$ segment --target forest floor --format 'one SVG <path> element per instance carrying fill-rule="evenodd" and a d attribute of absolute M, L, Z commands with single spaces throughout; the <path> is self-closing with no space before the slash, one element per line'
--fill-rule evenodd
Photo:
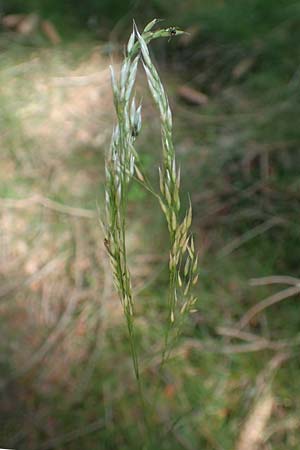
<path fill-rule="evenodd" d="M 98 218 L 102 203 L 105 151 L 109 143 L 114 116 L 108 66 L 111 61 L 105 54 L 105 48 L 87 40 L 50 48 L 29 48 L 20 43 L 3 44 L 0 74 L 1 126 L 0 205 L 1 251 L 0 256 L 1 338 L 1 415 L 0 446 L 29 450 L 64 449 L 138 449 L 143 429 L 137 419 L 140 413 L 121 310 L 113 286 Z M 163 77 L 170 95 L 175 124 L 175 138 L 185 191 L 190 191 L 195 212 L 194 231 L 200 256 L 199 311 L 191 316 L 162 380 L 154 426 L 163 431 L 160 449 L 277 450 L 299 448 L 300 383 L 298 354 L 299 336 L 299 315 L 295 313 L 295 296 L 299 291 L 299 282 L 294 273 L 279 272 L 280 242 L 275 246 L 269 231 L 284 225 L 278 217 L 259 215 L 270 199 L 262 186 L 267 176 L 263 169 L 268 162 L 262 156 L 257 163 L 261 170 L 258 182 L 237 187 L 235 157 L 230 161 L 229 176 L 220 176 L 219 168 L 226 157 L 217 148 L 228 150 L 233 139 L 238 139 L 230 125 L 238 113 L 226 117 L 224 99 L 248 112 L 249 100 L 236 91 L 224 90 L 220 99 L 198 107 L 188 105 L 178 98 L 183 80 L 163 70 Z M 130 195 L 130 220 L 128 239 L 135 294 L 139 299 L 137 323 L 140 331 L 140 351 L 147 396 L 151 397 L 157 378 L 157 355 L 162 335 L 163 309 L 167 283 L 167 249 L 164 245 L 166 229 L 151 198 L 137 186 L 133 186 Z M 144 95 L 144 132 L 140 139 L 141 157 L 154 178 L 159 158 L 159 125 L 153 118 L 153 106 Z M 246 178 L 253 168 L 250 146 L 242 165 Z M 242 219 L 254 210 L 257 214 L 250 229 L 242 225 Z M 139 79 L 140 96 L 145 92 L 144 80 Z M 203 182 L 201 177 L 206 170 L 208 175 Z M 248 208 L 247 199 L 255 199 Z"/>

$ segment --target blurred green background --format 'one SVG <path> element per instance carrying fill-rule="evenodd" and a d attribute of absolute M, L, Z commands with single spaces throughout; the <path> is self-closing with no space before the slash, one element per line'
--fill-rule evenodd
<path fill-rule="evenodd" d="M 0 41 L 0 131 L 1 153 L 0 176 L 0 294 L 1 300 L 0 447 L 26 450 L 67 449 L 143 449 L 148 441 L 132 370 L 123 316 L 112 283 L 97 216 L 103 200 L 104 158 L 114 121 L 108 66 L 112 62 L 117 69 L 135 17 L 140 29 L 154 17 L 163 18 L 162 26 L 176 25 L 188 31 L 181 37 L 152 44 L 152 54 L 168 93 L 174 117 L 174 139 L 181 168 L 185 202 L 189 191 L 194 209 L 194 232 L 200 256 L 198 312 L 192 315 L 163 374 L 158 371 L 158 356 L 163 333 L 168 272 L 167 232 L 156 203 L 137 185 L 133 185 L 130 194 L 128 241 L 137 307 L 138 340 L 146 398 L 151 399 L 159 387 L 156 413 L 151 424 L 155 442 L 146 448 L 209 450 L 299 450 L 300 437 L 300 396 L 299 355 L 300 333 L 299 292 L 300 129 L 298 123 L 300 111 L 300 1 L 290 0 L 163 0 L 136 1 L 114 0 L 1 0 L 0 5 L 1 22 Z M 138 76 L 137 95 L 143 98 L 143 131 L 137 143 L 143 163 L 155 183 L 160 156 L 159 122 L 142 74 Z M 250 315 L 255 304 L 262 308 Z"/>

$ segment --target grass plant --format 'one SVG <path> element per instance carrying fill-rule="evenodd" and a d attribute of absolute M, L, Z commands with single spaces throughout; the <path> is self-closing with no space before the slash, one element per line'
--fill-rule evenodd
<path fill-rule="evenodd" d="M 135 336 L 135 300 L 133 296 L 130 271 L 128 265 L 126 242 L 126 220 L 129 183 L 136 181 L 140 183 L 156 197 L 167 222 L 170 240 L 169 259 L 169 286 L 167 298 L 167 312 L 165 338 L 162 346 L 161 367 L 165 364 L 187 314 L 194 310 L 196 301 L 192 288 L 197 282 L 197 258 L 193 238 L 190 231 L 192 220 L 192 208 L 190 203 L 187 211 L 182 213 L 180 198 L 180 170 L 177 166 L 172 136 L 172 115 L 167 95 L 149 53 L 147 44 L 153 39 L 161 37 L 170 37 L 183 32 L 174 27 L 152 31 L 158 20 L 155 19 L 146 26 L 141 35 L 135 24 L 127 45 L 125 57 L 121 67 L 119 80 L 116 79 L 113 68 L 111 67 L 112 85 L 117 121 L 113 131 L 111 143 L 106 162 L 105 202 L 106 206 L 105 233 L 105 245 L 110 258 L 114 278 L 114 282 L 120 298 L 127 326 L 134 371 L 144 409 L 146 407 L 142 389 L 138 353 Z M 159 189 L 153 187 L 140 163 L 138 153 L 135 148 L 135 141 L 141 130 L 142 121 L 141 116 L 142 108 L 141 104 L 137 107 L 133 92 L 139 60 L 142 61 L 151 94 L 159 112 L 162 144 L 162 163 L 159 169 Z"/>
<path fill-rule="evenodd" d="M 299 362 L 299 318 L 296 294 L 261 310 L 242 331 L 236 326 L 255 305 L 265 305 L 265 299 L 281 296 L 299 277 L 298 261 L 299 163 L 299 130 L 294 124 L 299 104 L 299 57 L 297 49 L 297 4 L 289 0 L 272 5 L 271 0 L 258 1 L 245 3 L 212 1 L 207 4 L 207 15 L 200 13 L 206 5 L 169 4 L 181 25 L 199 27 L 200 32 L 187 47 L 168 44 L 166 84 L 169 96 L 185 82 L 209 96 L 207 106 L 186 105 L 179 96 L 171 95 L 177 120 L 173 130 L 176 153 L 176 174 L 181 165 L 180 203 L 188 205 L 186 191 L 192 192 L 194 229 L 201 246 L 201 307 L 186 323 L 174 349 L 174 343 L 185 317 L 178 308 L 184 304 L 179 283 L 173 323 L 168 305 L 168 230 L 158 200 L 168 207 L 168 193 L 160 191 L 156 160 L 160 161 L 159 111 L 148 105 L 148 86 L 137 86 L 143 98 L 143 130 L 131 129 L 136 154 L 133 174 L 129 182 L 126 243 L 133 288 L 133 331 L 142 391 L 153 441 L 150 446 L 130 358 L 130 347 L 121 307 L 112 290 L 109 266 L 98 238 L 96 200 L 100 184 L 107 130 L 112 126 L 111 96 L 107 84 L 106 45 L 99 47 L 99 41 L 83 39 L 76 27 L 76 41 L 42 49 L 12 34 L 1 34 L 1 145 L 1 269 L 1 413 L 4 419 L 0 431 L 0 440 L 9 448 L 81 450 L 87 448 L 138 450 L 144 447 L 163 450 L 237 448 L 255 413 L 258 418 L 258 404 L 264 405 L 261 381 L 272 394 L 275 405 L 261 436 L 264 445 L 275 450 L 298 450 L 300 441 Z M 285 227 L 275 227 L 246 241 L 240 238 L 274 217 L 284 218 Z M 237 80 L 233 75 L 233 68 L 254 55 L 254 65 Z M 280 360 L 282 353 L 291 356 L 268 380 L 267 369 Z M 147 46 L 156 33 L 152 29 L 141 34 Z M 140 45 L 135 31 L 133 60 L 140 53 Z M 177 215 L 179 226 L 185 218 L 184 207 Z M 183 259 L 179 282 L 185 284 Z M 159 31 L 169 40 L 172 30 Z M 270 173 L 260 171 L 260 160 Z M 164 363 L 162 356 L 168 334 Z M 153 199 L 143 187 L 154 193 Z"/>

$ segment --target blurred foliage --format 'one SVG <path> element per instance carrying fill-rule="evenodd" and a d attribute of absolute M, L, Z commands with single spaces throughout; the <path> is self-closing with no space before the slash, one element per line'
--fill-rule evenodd
<path fill-rule="evenodd" d="M 98 25 L 105 26 L 108 30 L 118 22 L 124 20 L 127 25 L 132 19 L 132 13 L 136 12 L 139 0 L 126 0 L 122 1 L 118 0 L 88 0 L 83 2 L 80 0 L 68 0 L 64 1 L 56 0 L 4 0 L 2 3 L 2 8 L 4 12 L 9 13 L 37 12 L 43 16 L 54 20 L 63 33 L 66 25 L 71 32 L 73 26 L 73 36 L 79 28 L 84 29 L 93 28 Z"/>
<path fill-rule="evenodd" d="M 238 234 L 271 217 L 283 218 L 287 227 L 276 227 L 269 235 L 278 242 L 278 270 L 289 270 L 298 275 L 294 253 L 288 249 L 299 241 L 299 231 L 297 220 L 300 199 L 297 193 L 299 185 L 298 169 L 300 161 L 299 147 L 300 131 L 294 120 L 300 113 L 299 101 L 300 61 L 298 49 L 295 43 L 300 39 L 300 3 L 292 0 L 275 2 L 271 1 L 251 0 L 241 2 L 232 0 L 202 3 L 198 8 L 194 3 L 193 13 L 187 8 L 179 16 L 184 27 L 196 26 L 197 34 L 189 46 L 176 48 L 174 58 L 183 77 L 195 87 L 209 96 L 209 104 L 199 112 L 198 119 L 200 126 L 196 133 L 203 150 L 208 147 L 210 153 L 200 165 L 196 178 L 202 189 L 211 189 L 220 203 L 220 214 L 211 215 L 209 225 L 222 221 L 227 232 L 235 228 Z M 192 118 L 183 112 L 181 118 L 185 123 L 183 130 L 192 121 L 197 123 L 197 110 Z M 209 205 L 203 200 L 198 209 L 199 217 L 205 216 Z M 252 195 L 241 195 L 256 184 L 261 184 Z"/>

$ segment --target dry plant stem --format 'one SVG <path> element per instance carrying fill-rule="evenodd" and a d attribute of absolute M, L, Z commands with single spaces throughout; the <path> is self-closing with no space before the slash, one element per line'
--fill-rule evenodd
<path fill-rule="evenodd" d="M 300 279 L 294 277 L 281 275 L 277 275 L 273 276 L 257 278 L 254 278 L 249 281 L 250 286 L 261 286 L 273 284 L 285 284 L 296 285 L 300 285 Z"/>
<path fill-rule="evenodd" d="M 242 329 L 246 327 L 252 319 L 255 316 L 263 311 L 267 308 L 281 301 L 296 295 L 300 293 L 300 284 L 290 287 L 274 294 L 268 297 L 252 307 L 248 310 L 240 320 L 238 324 L 238 329 Z"/>
<path fill-rule="evenodd" d="M 266 232 L 275 226 L 284 224 L 284 222 L 281 218 L 277 217 L 271 217 L 271 218 L 249 230 L 239 237 L 234 239 L 222 249 L 219 253 L 218 257 L 224 257 L 229 255 L 236 250 L 246 243 L 258 236 Z"/>
<path fill-rule="evenodd" d="M 86 209 L 74 207 L 57 202 L 50 199 L 39 194 L 36 194 L 28 198 L 20 199 L 6 199 L 0 198 L 0 207 L 10 208 L 17 209 L 28 209 L 28 207 L 36 205 L 40 205 L 48 209 L 55 211 L 59 213 L 66 214 L 71 216 L 89 219 L 94 219 L 98 216 L 94 211 Z"/>

